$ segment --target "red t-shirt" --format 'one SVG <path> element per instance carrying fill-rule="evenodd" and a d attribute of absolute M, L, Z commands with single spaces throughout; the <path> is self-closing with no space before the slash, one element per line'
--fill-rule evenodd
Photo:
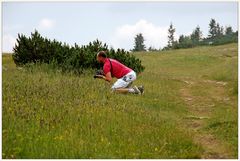
<path fill-rule="evenodd" d="M 110 59 L 110 60 L 109 62 L 109 58 L 107 58 L 104 64 L 103 69 L 105 75 L 109 72 L 113 71 L 111 72 L 113 73 L 111 73 L 113 77 L 116 77 L 118 79 L 124 76 L 133 70 L 131 69 L 126 66 L 122 64 L 118 61 L 114 59 Z M 112 71 L 111 69 L 111 65 L 112 63 Z M 111 60 L 111 64 L 110 63 Z"/>

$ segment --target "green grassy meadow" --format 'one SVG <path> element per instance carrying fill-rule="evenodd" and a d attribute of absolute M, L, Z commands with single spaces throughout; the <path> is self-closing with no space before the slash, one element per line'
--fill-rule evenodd
<path fill-rule="evenodd" d="M 2 89 L 3 93 L 2 108 L 2 158 L 9 158 L 119 158 L 229 158 L 238 158 L 238 51 L 237 44 L 229 44 L 220 46 L 175 50 L 161 52 L 133 53 L 141 59 L 146 70 L 139 75 L 134 84 L 138 85 L 142 84 L 146 87 L 144 95 L 121 94 L 111 93 L 109 84 L 101 80 L 93 79 L 93 71 L 86 71 L 80 77 L 70 73 L 66 74 L 51 69 L 46 65 L 33 65 L 26 68 L 16 67 L 10 55 L 2 55 Z"/>

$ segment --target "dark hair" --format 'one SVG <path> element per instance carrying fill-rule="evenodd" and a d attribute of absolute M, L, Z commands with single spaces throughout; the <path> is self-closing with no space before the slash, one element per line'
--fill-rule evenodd
<path fill-rule="evenodd" d="M 105 51 L 101 51 L 99 52 L 98 52 L 97 56 L 100 57 L 106 58 L 107 56 Z"/>

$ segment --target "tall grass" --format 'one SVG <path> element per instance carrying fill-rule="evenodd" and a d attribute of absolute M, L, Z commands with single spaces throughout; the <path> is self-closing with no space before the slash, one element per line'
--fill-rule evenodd
<path fill-rule="evenodd" d="M 184 126 L 183 118 L 189 114 L 187 106 L 180 96 L 179 91 L 185 84 L 182 80 L 202 81 L 202 79 L 208 79 L 215 80 L 214 70 L 218 67 L 220 71 L 226 67 L 226 71 L 233 69 L 236 76 L 236 66 L 230 64 L 238 59 L 226 59 L 212 53 L 218 52 L 223 46 L 207 48 L 203 47 L 193 49 L 172 51 L 172 53 L 149 54 L 143 53 L 136 54 L 146 67 L 145 72 L 140 74 L 134 84 L 138 85 L 143 84 L 145 88 L 145 95 L 124 95 L 111 93 L 109 84 L 92 78 L 93 71 L 89 70 L 78 76 L 71 73 L 62 73 L 51 66 L 42 64 L 30 65 L 24 68 L 16 68 L 10 56 L 3 56 L 3 84 L 2 131 L 3 158 L 125 158 L 201 158 L 205 148 L 194 141 L 194 132 Z M 236 142 L 237 126 L 234 122 L 238 119 L 236 114 L 230 118 L 222 117 L 228 108 L 222 108 L 222 112 L 215 111 L 214 117 L 207 123 L 206 127 L 221 121 L 229 121 L 230 125 L 217 126 L 220 128 L 205 128 L 206 132 L 214 135 L 227 143 L 229 150 L 236 152 L 229 157 L 237 157 L 237 146 Z M 237 106 L 237 95 L 229 95 L 233 100 L 228 116 L 236 112 Z M 228 90 L 232 87 L 230 82 L 238 78 L 227 73 L 221 81 L 229 82 Z M 234 43 L 223 48 L 237 48 Z M 220 108 L 226 104 L 218 102 Z M 224 133 L 219 132 L 224 128 Z M 224 67 L 219 66 L 223 63 Z M 204 89 L 202 85 L 200 90 Z"/>

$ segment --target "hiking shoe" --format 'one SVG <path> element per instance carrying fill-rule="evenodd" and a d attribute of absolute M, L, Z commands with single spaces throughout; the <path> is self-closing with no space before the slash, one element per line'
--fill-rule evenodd
<path fill-rule="evenodd" d="M 144 86 L 142 85 L 138 87 L 138 89 L 142 95 L 144 92 Z"/>
<path fill-rule="evenodd" d="M 141 91 L 137 88 L 139 87 L 135 86 L 133 87 L 134 91 L 134 94 L 141 94 Z"/>

